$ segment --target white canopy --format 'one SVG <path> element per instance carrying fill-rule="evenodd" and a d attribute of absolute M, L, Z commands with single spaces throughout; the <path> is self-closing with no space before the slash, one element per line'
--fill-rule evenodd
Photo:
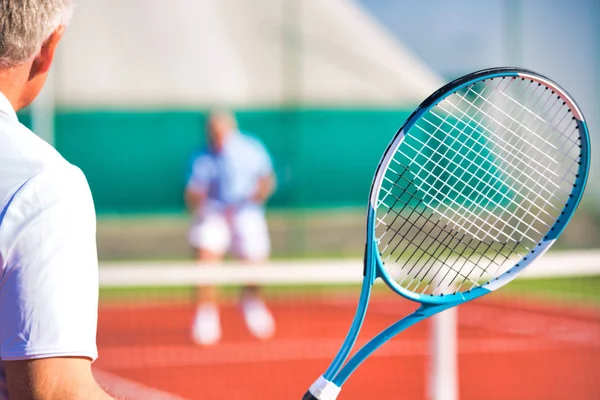
<path fill-rule="evenodd" d="M 418 103 L 441 85 L 441 79 L 375 21 L 367 12 L 350 0 L 80 0 L 75 15 L 59 50 L 54 77 L 55 99 L 59 106 L 71 108 L 88 107 L 192 107 L 222 105 L 247 107 L 280 106 L 286 104 L 352 106 L 399 106 Z"/>

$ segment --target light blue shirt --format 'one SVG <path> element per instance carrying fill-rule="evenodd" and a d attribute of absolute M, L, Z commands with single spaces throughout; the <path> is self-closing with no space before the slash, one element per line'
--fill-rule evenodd
<path fill-rule="evenodd" d="M 206 193 L 211 208 L 223 208 L 231 206 L 244 207 L 261 207 L 251 203 L 250 198 L 255 194 L 259 180 L 273 173 L 272 162 L 265 148 L 259 140 L 238 131 L 227 139 L 221 151 L 215 152 L 210 150 L 202 152 L 193 158 L 192 169 L 188 182 L 188 187 L 195 191 Z"/>

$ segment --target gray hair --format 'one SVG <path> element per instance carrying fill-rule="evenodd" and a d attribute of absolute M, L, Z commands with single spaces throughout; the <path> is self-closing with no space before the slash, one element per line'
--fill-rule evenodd
<path fill-rule="evenodd" d="M 227 110 L 223 109 L 212 109 L 208 114 L 208 121 L 222 121 L 226 123 L 233 128 L 237 128 L 237 122 L 235 117 L 233 113 Z"/>
<path fill-rule="evenodd" d="M 58 27 L 69 23 L 74 7 L 74 0 L 0 0 L 0 68 L 8 68 L 16 66 L 30 60 L 38 54 L 43 44 Z"/>

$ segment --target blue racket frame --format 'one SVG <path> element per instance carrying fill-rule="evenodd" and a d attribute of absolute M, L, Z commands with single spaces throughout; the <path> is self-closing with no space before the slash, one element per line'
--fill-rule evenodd
<path fill-rule="evenodd" d="M 504 285 L 512 280 L 525 268 L 544 253 L 554 242 L 562 232 L 572 217 L 581 200 L 588 177 L 590 161 L 590 144 L 588 128 L 578 107 L 567 92 L 551 80 L 533 71 L 518 68 L 504 67 L 483 70 L 473 73 L 449 83 L 432 94 L 411 114 L 396 134 L 384 154 L 377 168 L 370 193 L 370 199 L 367 216 L 366 242 L 364 264 L 364 275 L 359 302 L 351 327 L 338 353 L 324 374 L 318 386 L 334 384 L 336 392 L 363 361 L 379 347 L 402 331 L 419 322 L 440 312 L 480 297 Z M 542 82 L 563 95 L 573 112 L 581 138 L 581 152 L 579 169 L 570 199 L 566 204 L 561 215 L 541 242 L 527 255 L 501 276 L 490 282 L 467 292 L 438 296 L 416 294 L 401 287 L 387 274 L 379 254 L 375 240 L 375 231 L 376 205 L 380 179 L 384 172 L 382 168 L 387 166 L 387 159 L 394 154 L 404 138 L 404 133 L 410 130 L 421 116 L 455 91 L 482 80 L 501 77 L 512 77 Z M 384 329 L 361 348 L 345 363 L 355 343 L 365 318 L 373 285 L 377 277 L 381 279 L 394 291 L 403 296 L 421 304 L 415 311 Z M 309 391 L 303 399 L 327 400 L 336 398 L 330 396 L 326 398 L 317 397 Z"/>

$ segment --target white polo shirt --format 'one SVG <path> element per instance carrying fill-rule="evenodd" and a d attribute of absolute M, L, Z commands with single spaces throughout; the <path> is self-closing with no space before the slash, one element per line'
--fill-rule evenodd
<path fill-rule="evenodd" d="M 96 339 L 98 296 L 98 276 L 95 210 L 88 184 L 82 172 L 59 155 L 57 151 L 18 122 L 16 114 L 6 97 L 0 93 L 0 400 L 7 399 L 5 376 L 1 360 L 21 360 L 62 356 L 83 356 L 93 360 L 97 358 Z"/>

